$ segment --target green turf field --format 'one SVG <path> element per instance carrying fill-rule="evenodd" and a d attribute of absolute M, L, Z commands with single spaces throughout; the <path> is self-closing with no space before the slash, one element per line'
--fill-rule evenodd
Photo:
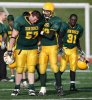
<path fill-rule="evenodd" d="M 76 99 L 76 100 L 80 99 L 84 100 L 85 98 L 85 100 L 92 99 L 92 64 L 89 69 L 90 70 L 86 70 L 82 71 L 83 70 L 77 70 L 76 77 L 76 85 L 78 89 L 78 92 L 70 92 L 69 90 L 70 82 L 69 78 L 70 80 L 69 75 L 69 70 L 68 70 L 63 74 L 62 79 L 63 86 L 64 90 L 64 96 L 60 97 L 57 96 L 56 93 L 54 86 L 54 76 L 52 72 L 47 72 L 47 95 L 42 97 L 41 96 L 37 96 L 31 97 L 33 96 L 28 96 L 28 90 L 26 89 L 21 89 L 20 95 L 19 95 L 16 97 L 14 97 L 10 95 L 12 91 L 12 90 L 14 87 L 14 83 L 6 82 L 0 82 L 0 99 L 7 99 L 5 100 L 12 99 L 22 99 L 20 100 L 27 99 L 59 99 L 64 100 L 62 99 L 67 100 L 72 100 Z M 40 84 L 38 81 L 35 85 L 36 90 L 37 94 L 40 88 Z"/>

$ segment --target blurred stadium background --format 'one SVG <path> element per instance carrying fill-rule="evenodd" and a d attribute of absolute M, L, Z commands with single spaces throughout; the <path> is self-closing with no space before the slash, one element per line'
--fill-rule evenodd
<path fill-rule="evenodd" d="M 90 65 L 89 70 L 82 71 L 78 70 L 77 73 L 77 80 L 76 78 L 77 85 L 78 89 L 79 87 L 79 92 L 73 93 L 69 92 L 69 70 L 66 71 L 66 73 L 64 73 L 63 78 L 63 82 L 65 94 L 66 95 L 62 97 L 58 97 L 55 95 L 55 91 L 53 87 L 54 87 L 53 85 L 54 79 L 53 74 L 50 72 L 48 72 L 47 88 L 51 90 L 50 91 L 48 90 L 47 96 L 43 97 L 31 97 L 25 94 L 27 94 L 26 92 L 28 91 L 23 91 L 22 94 L 17 97 L 11 97 L 10 94 L 14 86 L 14 84 L 12 83 L 8 83 L 0 82 L 0 99 L 30 99 L 59 99 L 61 98 L 62 100 L 65 99 L 65 100 L 70 99 L 70 100 L 77 99 L 75 100 L 81 99 L 85 100 L 92 99 L 92 69 L 92 65 Z M 77 14 L 79 18 L 78 22 L 85 28 L 85 22 L 84 17 L 85 19 L 84 10 L 85 9 L 70 9 L 58 8 L 60 9 L 56 9 L 55 12 L 56 15 L 62 18 L 62 20 L 67 22 L 68 20 L 68 16 L 69 18 L 70 14 L 75 13 Z M 0 0 L 0 2 L 31 2 L 29 3 L 34 2 L 52 2 L 69 3 L 90 3 L 88 4 L 92 5 L 92 0 L 47 0 L 49 1 L 45 0 L 25 0 L 27 1 L 22 0 L 18 1 L 20 0 Z M 23 8 L 7 8 L 7 12 L 8 10 L 9 14 L 13 14 L 16 17 L 22 14 L 22 12 L 26 11 L 30 11 L 34 9 L 30 8 L 31 9 Z M 91 46 L 90 44 L 91 49 L 90 47 L 91 54 L 92 56 L 92 32 L 91 34 L 92 30 L 92 8 L 90 8 L 90 42 Z M 85 36 L 84 34 L 81 40 L 81 45 L 84 51 L 85 51 Z M 36 83 L 37 90 L 39 90 L 40 86 L 40 82 Z M 41 11 L 43 9 L 34 8 Z M 2 8 L 0 8 L 0 9 L 4 9 Z M 85 35 L 85 32 L 84 33 Z"/>

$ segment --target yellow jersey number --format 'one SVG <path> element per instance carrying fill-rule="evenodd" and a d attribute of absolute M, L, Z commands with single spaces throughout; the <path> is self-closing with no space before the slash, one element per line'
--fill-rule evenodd
<path fill-rule="evenodd" d="M 49 29 L 47 28 L 43 28 L 43 31 L 47 34 L 49 34 Z"/>
<path fill-rule="evenodd" d="M 36 32 L 26 32 L 26 37 L 24 38 L 29 39 L 35 39 L 38 35 L 38 31 L 34 31 Z"/>
<path fill-rule="evenodd" d="M 72 34 L 68 34 L 68 38 L 67 43 L 71 43 L 75 44 L 76 42 L 76 35 Z"/>

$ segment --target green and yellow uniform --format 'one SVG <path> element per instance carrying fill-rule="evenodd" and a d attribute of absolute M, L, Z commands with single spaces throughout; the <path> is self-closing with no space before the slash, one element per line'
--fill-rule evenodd
<path fill-rule="evenodd" d="M 76 66 L 77 62 L 77 49 L 78 41 L 82 35 L 83 33 L 83 29 L 81 25 L 77 24 L 76 23 L 75 27 L 72 27 L 68 24 L 70 23 L 63 23 L 60 30 L 60 33 L 63 34 L 62 42 L 63 44 L 64 55 L 62 56 L 60 70 L 62 72 L 64 72 L 66 68 L 68 61 L 70 64 L 70 70 L 72 71 L 76 71 L 76 68 L 77 64 Z"/>
<path fill-rule="evenodd" d="M 35 71 L 35 67 L 37 63 L 38 57 L 38 53 L 37 55 L 38 51 L 37 49 L 38 47 L 37 45 L 38 41 L 39 31 L 41 27 L 41 24 L 37 23 L 35 24 L 31 24 L 28 19 L 29 18 L 21 16 L 17 18 L 14 23 L 14 29 L 18 31 L 19 31 L 17 42 L 16 51 L 16 56 L 17 72 L 20 73 L 21 73 L 26 70 L 23 69 L 25 69 L 25 65 L 27 66 L 28 72 L 34 73 L 33 72 Z"/>
<path fill-rule="evenodd" d="M 45 20 L 45 25 L 44 23 L 43 30 L 44 34 L 43 34 L 41 42 L 42 48 L 39 59 L 40 69 L 40 73 L 43 74 L 46 72 L 47 65 L 48 63 L 48 59 L 50 62 L 51 68 L 54 73 L 57 73 L 59 69 L 58 70 L 57 61 L 57 49 L 58 51 L 57 39 L 56 35 L 59 30 L 60 26 L 61 26 L 61 22 L 62 22 L 60 18 L 56 16 L 51 17 L 49 20 Z M 50 30 L 54 30 L 56 33 L 55 34 L 51 34 L 50 31 Z"/>
<path fill-rule="evenodd" d="M 8 39 L 7 40 L 7 48 L 9 48 L 9 43 L 11 36 L 12 35 L 13 27 L 12 27 L 8 25 L 6 25 L 6 31 Z"/>
<path fill-rule="evenodd" d="M 9 43 L 12 33 L 13 29 L 14 28 L 9 25 L 6 25 L 6 31 L 8 39 L 7 40 L 7 48 L 9 48 Z M 16 61 L 14 63 L 7 65 L 10 66 L 8 67 L 12 69 L 16 68 Z M 15 54 L 16 44 L 13 48 L 14 54 L 14 58 L 15 56 Z"/>
<path fill-rule="evenodd" d="M 6 26 L 6 31 L 9 38 L 9 40 L 10 40 L 13 29 L 11 26 L 7 25 Z"/>

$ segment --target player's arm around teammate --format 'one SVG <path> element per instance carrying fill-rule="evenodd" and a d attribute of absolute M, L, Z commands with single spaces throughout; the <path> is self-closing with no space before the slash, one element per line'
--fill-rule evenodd
<path fill-rule="evenodd" d="M 56 85 L 57 95 L 61 96 L 63 95 L 63 91 L 61 85 L 61 79 L 59 71 L 59 67 L 57 65 L 57 59 L 58 49 L 57 40 L 56 36 L 57 32 L 58 31 L 61 24 L 62 23 L 61 18 L 60 18 L 56 16 L 54 16 L 54 4 L 52 3 L 46 3 L 45 5 L 44 3 L 43 10 L 43 16 L 45 23 L 41 32 L 42 37 L 41 42 L 42 47 L 41 52 L 39 58 L 39 68 L 40 72 L 41 76 L 40 74 L 41 88 L 39 94 L 40 95 L 45 95 L 46 93 L 46 72 L 48 61 L 50 62 L 50 66 L 52 70 L 54 73 L 55 78 L 56 82 Z"/>
<path fill-rule="evenodd" d="M 28 73 L 29 88 L 28 86 L 29 92 L 28 90 L 29 95 L 33 95 L 33 96 L 37 94 L 35 94 L 34 81 L 34 77 L 35 67 L 37 63 L 38 58 L 38 54 L 36 53 L 38 53 L 37 46 L 39 33 L 40 25 L 38 22 L 41 17 L 41 15 L 39 11 L 33 11 L 29 17 L 26 17 L 22 16 L 18 17 L 18 20 L 17 18 L 14 24 L 14 27 L 10 41 L 9 49 L 8 50 L 8 54 L 11 55 L 12 55 L 12 49 L 16 41 L 17 36 L 18 37 L 17 41 L 16 45 L 17 43 L 16 50 L 16 66 L 17 64 L 16 71 L 16 75 L 15 88 L 13 92 L 12 91 L 11 95 L 16 96 L 19 94 L 20 88 L 20 84 L 22 77 L 22 73 L 25 72 L 26 67 L 27 67 Z"/>

